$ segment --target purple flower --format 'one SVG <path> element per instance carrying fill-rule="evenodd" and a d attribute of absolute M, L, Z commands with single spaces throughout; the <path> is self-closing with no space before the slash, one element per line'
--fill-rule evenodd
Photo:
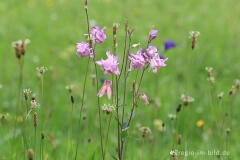
<path fill-rule="evenodd" d="M 154 57 L 150 60 L 149 64 L 150 62 L 150 68 L 151 68 L 153 72 L 157 72 L 157 70 L 161 67 L 167 66 L 166 65 L 165 63 L 168 59 L 167 58 L 163 59 L 159 57 L 161 56 L 158 55 Z"/>
<path fill-rule="evenodd" d="M 154 46 L 147 46 L 149 47 L 145 49 L 142 55 L 143 55 L 143 56 L 145 60 L 145 61 L 150 62 L 151 59 L 157 55 L 159 54 L 157 53 L 158 51 L 156 47 Z"/>
<path fill-rule="evenodd" d="M 97 96 L 101 97 L 106 94 L 107 94 L 107 95 L 110 100 L 112 93 L 112 81 L 108 80 L 105 80 L 102 86 L 97 95 Z"/>
<path fill-rule="evenodd" d="M 164 44 L 164 50 L 167 51 L 169 49 L 176 47 L 176 45 L 173 41 L 169 40 L 166 40 Z"/>
<path fill-rule="evenodd" d="M 142 68 L 145 64 L 145 60 L 143 56 L 142 55 L 142 51 L 140 48 L 136 54 L 136 55 L 131 54 L 130 53 L 128 57 L 131 63 L 130 64 L 130 71 L 133 69 L 138 69 L 138 70 Z"/>
<path fill-rule="evenodd" d="M 117 56 L 111 55 L 110 51 L 107 51 L 106 54 L 108 58 L 105 60 L 96 61 L 97 64 L 100 65 L 105 74 L 114 74 L 119 75 L 120 73 L 118 67 L 118 58 L 116 57 Z"/>
<path fill-rule="evenodd" d="M 152 30 L 150 31 L 149 40 L 150 42 L 156 38 L 157 36 L 158 30 Z"/>
<path fill-rule="evenodd" d="M 89 47 L 89 43 L 85 42 L 79 42 L 79 44 L 78 42 L 76 46 L 77 50 L 77 55 L 81 57 L 93 57 L 93 53 L 91 48 Z"/>
<path fill-rule="evenodd" d="M 93 42 L 99 43 L 103 43 L 106 38 L 106 34 L 104 32 L 105 28 L 104 26 L 101 30 L 98 26 L 95 26 L 91 28 L 91 38 L 95 41 Z"/>

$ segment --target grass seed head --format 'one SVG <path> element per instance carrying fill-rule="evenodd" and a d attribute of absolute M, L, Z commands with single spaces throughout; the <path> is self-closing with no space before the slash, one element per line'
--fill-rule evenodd
<path fill-rule="evenodd" d="M 33 150 L 32 149 L 28 149 L 28 160 L 33 160 L 34 154 Z"/>

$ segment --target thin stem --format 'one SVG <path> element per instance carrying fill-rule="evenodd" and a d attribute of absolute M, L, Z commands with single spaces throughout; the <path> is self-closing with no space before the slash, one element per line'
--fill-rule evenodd
<path fill-rule="evenodd" d="M 117 128 L 118 142 L 118 156 L 119 160 L 122 160 L 121 155 L 121 150 L 120 145 L 121 147 L 121 142 L 120 139 L 121 139 L 120 135 L 121 137 L 120 132 L 120 128 L 119 113 L 119 106 L 118 102 L 119 104 L 118 89 L 119 86 L 118 81 L 118 77 L 116 76 L 115 80 L 116 78 L 116 105 L 117 119 Z"/>
<path fill-rule="evenodd" d="M 135 92 L 134 95 L 134 99 L 137 95 L 138 97 L 139 90 L 142 82 L 143 76 L 145 72 L 145 70 L 146 70 L 148 66 L 144 68 L 141 75 L 138 88 L 135 95 Z M 129 121 L 128 122 L 128 126 L 127 124 L 128 128 L 131 122 L 134 110 L 137 104 L 137 102 L 134 102 L 131 110 Z"/>
<path fill-rule="evenodd" d="M 111 113 L 109 120 L 107 128 L 107 132 L 105 144 L 104 155 L 105 158 L 107 147 L 108 142 L 110 127 L 111 125 L 112 115 Z"/>
<path fill-rule="evenodd" d="M 118 80 L 118 82 L 121 77 L 122 73 L 122 72 L 125 62 L 126 55 L 125 57 L 126 53 L 127 42 L 128 30 L 128 24 L 126 21 L 125 28 L 125 34 L 124 47 L 124 53 L 122 61 L 122 64 L 119 77 Z"/>
<path fill-rule="evenodd" d="M 99 130 L 101 145 L 102 158 L 103 160 L 105 159 L 104 155 L 103 142 L 102 128 L 101 117 L 101 113 L 100 100 L 98 95 L 97 98 L 98 111 L 99 121 Z M 95 55 L 94 58 L 94 63 L 96 78 L 96 93 L 98 93 L 99 84 L 98 83 L 98 77 L 97 66 L 95 62 Z"/>
<path fill-rule="evenodd" d="M 87 69 L 85 73 L 85 76 L 83 86 L 83 93 L 81 103 L 79 118 L 78 125 L 78 129 L 80 129 L 80 125 L 82 117 L 82 113 L 84 104 L 85 92 L 86 86 L 86 82 L 89 69 L 90 56 L 88 59 L 87 65 Z M 77 159 L 78 150 L 79 144 L 79 137 L 81 136 L 76 136 L 78 137 L 77 139 L 77 143 L 75 155 L 75 160 Z"/>

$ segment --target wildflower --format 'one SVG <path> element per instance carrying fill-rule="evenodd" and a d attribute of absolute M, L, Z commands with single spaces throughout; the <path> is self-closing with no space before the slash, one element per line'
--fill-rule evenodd
<path fill-rule="evenodd" d="M 176 46 L 176 45 L 173 41 L 169 40 L 166 40 L 164 44 L 164 50 L 166 51 L 172 48 L 175 48 Z"/>
<path fill-rule="evenodd" d="M 101 97 L 106 94 L 107 94 L 108 98 L 110 99 L 112 95 L 112 81 L 108 80 L 105 80 L 102 86 L 102 87 L 98 93 L 97 96 Z"/>
<path fill-rule="evenodd" d="M 190 34 L 190 38 L 192 39 L 192 50 L 195 49 L 197 40 L 198 36 L 199 38 L 200 32 L 196 31 L 192 31 L 188 34 Z"/>
<path fill-rule="evenodd" d="M 220 101 L 223 97 L 224 95 L 224 92 L 220 92 L 217 96 Z"/>
<path fill-rule="evenodd" d="M 236 89 L 240 89 L 240 80 L 238 79 L 236 79 L 235 82 L 235 87 Z"/>
<path fill-rule="evenodd" d="M 207 80 L 208 81 L 212 84 L 215 83 L 215 77 L 211 76 L 212 77 L 208 77 Z"/>
<path fill-rule="evenodd" d="M 132 69 L 138 69 L 138 70 L 142 68 L 145 64 L 145 60 L 143 56 L 142 55 L 142 50 L 139 50 L 136 54 L 136 55 L 131 54 L 130 53 L 128 57 L 131 63 L 130 64 L 130 70 L 129 68 L 130 72 Z"/>
<path fill-rule="evenodd" d="M 92 38 L 94 42 L 99 43 L 103 43 L 106 38 L 106 33 L 105 35 L 104 30 L 107 28 L 103 27 L 101 30 L 98 26 L 95 26 L 91 28 L 91 40 Z"/>
<path fill-rule="evenodd" d="M 146 48 L 142 54 L 145 59 L 145 61 L 150 62 L 150 60 L 154 57 L 158 55 L 158 51 L 156 47 L 154 46 L 148 46 L 148 48 Z"/>
<path fill-rule="evenodd" d="M 24 89 L 23 92 L 25 99 L 26 100 L 28 100 L 30 93 L 31 95 L 31 90 L 29 89 Z"/>
<path fill-rule="evenodd" d="M 147 127 L 142 127 L 138 130 L 140 130 L 142 137 L 145 137 L 149 135 L 150 133 L 151 135 L 151 129 Z"/>
<path fill-rule="evenodd" d="M 40 105 L 41 104 L 37 103 L 35 99 L 33 100 L 31 100 L 31 108 L 34 109 L 38 108 Z"/>
<path fill-rule="evenodd" d="M 27 45 L 30 43 L 30 40 L 28 39 L 24 40 L 19 40 L 12 43 L 12 47 L 15 49 L 15 53 L 17 58 L 20 59 L 20 57 L 24 55 L 25 54 Z"/>
<path fill-rule="evenodd" d="M 72 93 L 72 91 L 74 87 L 73 85 L 69 85 L 65 87 L 68 92 L 71 93 Z"/>
<path fill-rule="evenodd" d="M 108 105 L 104 104 L 102 108 L 102 111 L 106 113 L 106 114 L 110 114 L 115 110 L 114 106 L 110 105 Z"/>
<path fill-rule="evenodd" d="M 48 70 L 47 67 L 41 66 L 43 67 L 38 67 L 36 68 L 40 76 L 41 75 L 42 75 Z"/>
<path fill-rule="evenodd" d="M 231 129 L 229 128 L 226 129 L 226 134 L 229 135 L 231 131 Z"/>
<path fill-rule="evenodd" d="M 156 38 L 157 36 L 158 30 L 151 30 L 149 34 L 149 42 L 150 42 Z"/>
<path fill-rule="evenodd" d="M 153 122 L 154 125 L 157 130 L 161 131 L 165 131 L 165 125 L 161 120 L 157 119 L 156 118 Z"/>
<path fill-rule="evenodd" d="M 208 77 L 212 77 L 213 75 L 213 68 L 211 67 L 205 67 L 206 72 L 207 70 L 208 76 Z"/>
<path fill-rule="evenodd" d="M 194 98 L 191 97 L 187 95 L 183 94 L 181 95 L 182 103 L 182 104 L 186 106 L 190 103 L 194 102 Z"/>
<path fill-rule="evenodd" d="M 204 125 L 204 121 L 202 120 L 198 120 L 196 124 L 198 126 L 196 127 L 202 128 Z"/>
<path fill-rule="evenodd" d="M 85 42 L 81 42 L 77 43 L 76 49 L 77 47 L 77 52 L 76 52 L 78 56 L 83 57 L 91 57 L 92 59 L 93 55 L 92 49 L 89 45 L 89 43 Z"/>
<path fill-rule="evenodd" d="M 110 53 L 110 51 L 107 51 L 106 54 L 108 58 L 105 60 L 96 61 L 97 64 L 100 65 L 105 74 L 114 74 L 119 75 L 120 73 L 118 67 L 118 58 Z"/>
<path fill-rule="evenodd" d="M 234 95 L 236 93 L 236 89 L 235 86 L 232 86 L 230 90 L 229 91 L 229 95 Z"/>
<path fill-rule="evenodd" d="M 165 62 L 169 59 L 165 58 L 165 59 L 162 58 L 158 55 L 154 57 L 150 60 L 150 68 L 151 68 L 153 72 L 157 72 L 157 70 L 161 67 L 162 67 L 166 66 Z"/>
<path fill-rule="evenodd" d="M 175 120 L 176 119 L 176 115 L 174 114 L 169 114 L 168 116 L 171 120 Z"/>
<path fill-rule="evenodd" d="M 147 98 L 146 94 L 143 93 L 139 95 L 142 101 L 145 105 L 148 105 L 149 104 L 148 97 Z"/>

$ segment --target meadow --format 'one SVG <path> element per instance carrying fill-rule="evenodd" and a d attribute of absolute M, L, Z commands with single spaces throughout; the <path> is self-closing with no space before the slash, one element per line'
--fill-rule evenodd
<path fill-rule="evenodd" d="M 202 160 L 227 159 L 236 160 L 240 158 L 240 144 L 239 108 L 240 50 L 238 44 L 240 40 L 240 3 L 236 0 L 146 0 L 88 0 L 88 6 L 89 22 L 91 26 L 106 27 L 106 40 L 95 48 L 96 60 L 105 59 L 107 49 L 114 53 L 113 40 L 113 24 L 118 22 L 116 54 L 119 58 L 120 66 L 124 53 L 125 25 L 134 30 L 132 34 L 130 45 L 141 43 L 139 47 L 144 47 L 149 37 L 149 30 L 158 29 L 157 37 L 151 42 L 167 60 L 167 66 L 159 68 L 157 73 L 147 69 L 141 83 L 140 92 L 147 95 L 149 104 L 145 103 L 144 98 L 138 98 L 138 103 L 133 114 L 131 126 L 124 128 L 120 131 L 125 142 L 122 159 L 127 160 L 163 160 L 167 159 Z M 135 79 L 137 87 L 140 76 L 136 70 L 131 71 L 126 82 L 121 81 L 119 91 L 119 98 L 108 99 L 105 95 L 99 98 L 100 104 L 104 151 L 104 159 L 102 155 L 101 139 L 99 135 L 99 110 L 97 102 L 96 85 L 100 89 L 105 79 L 114 80 L 111 75 L 105 74 L 97 65 L 98 78 L 95 74 L 95 65 L 91 61 L 88 68 L 88 58 L 76 56 L 76 43 L 87 40 L 84 34 L 88 33 L 84 4 L 83 0 L 0 0 L 0 7 L 0 152 L 0 160 L 12 160 L 29 159 L 29 154 L 33 153 L 33 160 L 66 160 L 77 159 L 82 160 L 119 159 L 118 148 L 116 106 L 110 114 L 106 114 L 101 108 L 119 100 L 119 106 L 121 110 L 125 106 L 125 121 L 130 117 L 132 105 L 132 87 Z M 26 38 L 30 40 L 25 53 L 20 60 L 16 57 L 12 42 Z M 192 49 L 192 43 L 191 31 L 201 32 L 195 43 L 196 48 Z M 175 43 L 176 47 L 164 51 L 164 44 L 167 39 Z M 23 89 L 31 89 L 31 94 L 26 100 L 23 93 Z M 36 98 L 36 110 L 31 111 L 32 97 Z M 34 111 L 39 115 L 34 127 Z M 126 93 L 126 104 L 122 105 L 123 98 Z M 137 48 L 132 48 L 131 53 L 137 53 Z M 48 69 L 42 73 L 42 66 Z M 113 81 L 113 90 L 116 85 Z M 112 96 L 116 96 L 115 90 Z"/>

